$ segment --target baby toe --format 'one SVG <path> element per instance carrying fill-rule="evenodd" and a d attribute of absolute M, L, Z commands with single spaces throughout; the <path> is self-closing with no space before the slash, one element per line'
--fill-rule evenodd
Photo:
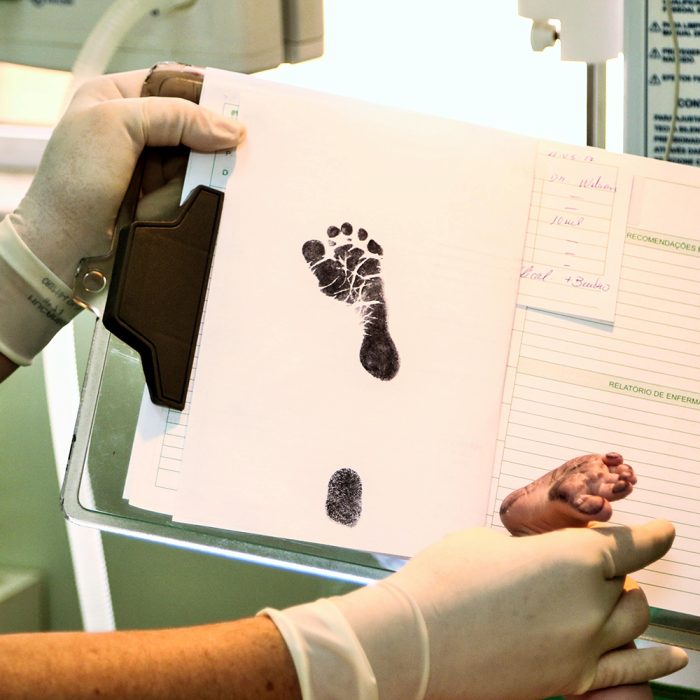
<path fill-rule="evenodd" d="M 582 514 L 597 519 L 607 519 L 600 516 L 608 510 L 610 511 L 607 517 L 609 518 L 612 512 L 607 499 L 600 495 L 582 494 L 575 499 L 572 505 Z"/>
<path fill-rule="evenodd" d="M 607 452 L 602 458 L 603 462 L 609 467 L 614 467 L 623 464 L 623 457 L 619 453 L 613 452 Z"/>
<path fill-rule="evenodd" d="M 305 242 L 302 248 L 302 253 L 307 263 L 312 265 L 320 261 L 325 256 L 325 247 L 319 240 L 310 240 Z"/>

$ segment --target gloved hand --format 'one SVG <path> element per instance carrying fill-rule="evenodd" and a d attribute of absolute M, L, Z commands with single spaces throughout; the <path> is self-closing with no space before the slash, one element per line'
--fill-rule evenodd
<path fill-rule="evenodd" d="M 594 521 L 608 521 L 612 515 L 612 502 L 628 497 L 637 482 L 637 478 L 632 467 L 624 463 L 623 457 L 618 452 L 608 452 L 604 454 L 589 454 L 572 459 L 533 482 L 509 494 L 502 502 L 499 513 L 501 520 L 512 535 L 517 536 L 531 535 L 569 527 L 583 527 Z M 583 695 L 567 695 L 564 700 L 653 700 L 651 686 L 647 683 L 600 689 Z M 630 577 L 626 577 L 625 588 L 639 587 Z M 625 646 L 633 650 L 634 642 Z"/>
<path fill-rule="evenodd" d="M 656 521 L 644 526 L 570 529 L 524 538 L 510 538 L 491 530 L 473 529 L 455 533 L 418 554 L 403 569 L 384 580 L 344 596 L 279 611 L 265 611 L 277 624 L 294 658 L 305 700 L 316 698 L 403 700 L 424 699 L 529 700 L 565 693 L 581 693 L 597 688 L 641 682 L 672 672 L 687 664 L 685 652 L 673 647 L 618 650 L 646 629 L 649 608 L 640 589 L 623 592 L 624 575 L 650 564 L 668 551 L 675 535 L 671 523 Z"/>
<path fill-rule="evenodd" d="M 244 138 L 244 129 L 240 123 L 211 112 L 185 99 L 165 97 L 139 97 L 148 70 L 103 76 L 80 87 L 54 131 L 31 187 L 19 207 L 0 224 L 0 297 L 3 301 L 0 319 L 0 351 L 17 364 L 28 364 L 58 330 L 77 313 L 78 309 L 70 300 L 73 276 L 80 258 L 104 254 L 109 250 L 115 218 L 143 146 L 175 146 L 183 144 L 195 150 L 208 152 L 235 147 Z M 145 186 L 154 191 L 172 179 L 172 174 L 164 170 L 158 177 L 146 177 Z"/>

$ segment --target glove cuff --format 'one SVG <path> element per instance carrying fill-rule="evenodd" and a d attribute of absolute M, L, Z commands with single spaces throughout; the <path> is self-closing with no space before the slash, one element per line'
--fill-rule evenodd
<path fill-rule="evenodd" d="M 403 620 L 412 639 L 411 651 L 414 671 L 417 677 L 414 692 L 415 700 L 423 700 L 426 696 L 430 674 L 430 646 L 428 630 L 424 617 L 417 603 L 409 593 L 399 586 L 394 584 L 391 577 L 382 581 L 377 585 L 392 596 L 394 605 L 398 612 L 400 608 Z"/>
<path fill-rule="evenodd" d="M 351 626 L 339 609 L 328 600 L 321 599 L 313 603 L 292 607 L 283 611 L 267 608 L 258 613 L 269 617 L 277 627 L 286 643 L 295 665 L 303 700 L 378 700 L 378 692 L 375 677 L 366 655 Z"/>
<path fill-rule="evenodd" d="M 82 309 L 73 301 L 71 289 L 36 257 L 18 235 L 8 214 L 0 223 L 0 300 L 2 311 L 0 317 L 0 352 L 15 364 L 28 365 L 60 329 L 71 321 Z"/>
<path fill-rule="evenodd" d="M 376 677 L 381 700 L 424 700 L 428 686 L 430 670 L 430 648 L 427 626 L 418 605 L 408 593 L 396 583 L 396 575 L 331 600 L 341 611 L 354 631 L 370 663 Z"/>

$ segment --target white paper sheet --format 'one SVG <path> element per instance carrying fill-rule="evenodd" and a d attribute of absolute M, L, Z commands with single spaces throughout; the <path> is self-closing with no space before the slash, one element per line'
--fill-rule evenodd
<path fill-rule="evenodd" d="M 636 469 L 640 479 L 633 496 L 615 505 L 615 522 L 630 523 L 667 516 L 679 533 L 670 555 L 638 576 L 654 606 L 700 615 L 700 443 L 696 437 L 700 406 L 700 320 L 700 172 L 679 166 L 585 149 L 565 160 L 565 178 L 588 177 L 581 171 L 595 162 L 598 171 L 584 217 L 601 215 L 606 232 L 603 280 L 611 285 L 611 295 L 578 285 L 559 296 L 550 282 L 562 269 L 540 279 L 523 271 L 554 260 L 540 227 L 567 213 L 568 202 L 552 200 L 560 165 L 549 144 L 469 126 L 310 93 L 210 70 L 209 108 L 239 107 L 250 137 L 237 154 L 218 154 L 194 163 L 195 178 L 226 176 L 236 164 L 221 226 L 208 309 L 189 414 L 168 422 L 168 413 L 144 403 L 140 424 L 141 448 L 129 471 L 129 497 L 188 522 L 406 555 L 450 529 L 487 520 L 497 526 L 499 501 L 509 492 L 579 453 L 617 449 Z M 330 250 L 326 229 L 349 220 L 382 245 L 381 269 L 389 329 L 402 361 L 395 377 L 384 382 L 366 372 L 358 358 L 363 332 L 358 315 L 348 304 L 323 294 L 301 251 L 306 241 L 319 240 Z M 362 480 L 362 512 L 354 528 L 332 521 L 325 512 L 329 478 L 337 469 L 355 469 Z M 515 300 L 560 314 L 520 306 L 512 320 Z M 598 297 L 594 311 L 585 311 L 589 297 Z M 484 467 L 495 454 L 495 473 Z M 597 274 L 578 265 L 576 275 Z"/>
<path fill-rule="evenodd" d="M 607 317 L 607 311 L 596 308 L 589 303 L 590 296 L 606 297 L 604 305 L 609 307 L 616 292 L 606 289 L 607 294 L 572 287 L 561 293 L 562 284 L 552 284 L 556 277 L 551 270 L 542 270 L 537 266 L 541 258 L 548 255 L 545 236 L 537 236 L 540 225 L 537 217 L 551 215 L 551 206 L 559 206 L 554 195 L 541 194 L 544 187 L 568 189 L 561 181 L 565 172 L 569 178 L 583 177 L 594 167 L 610 176 L 611 166 L 600 170 L 600 162 L 606 163 L 616 157 L 596 151 L 543 143 L 539 145 L 537 160 L 532 162 L 532 190 L 528 228 L 528 261 L 522 266 L 520 289 L 522 299 L 551 310 L 570 310 L 583 316 L 588 315 Z M 189 407 L 182 413 L 153 406 L 145 390 L 124 495 L 133 505 L 172 514 L 177 494 L 184 444 L 186 439 Z M 223 189 L 235 166 L 236 158 L 235 150 L 213 154 L 192 153 L 183 188 L 183 201 L 197 184 L 204 184 Z M 240 99 L 238 78 L 227 72 L 209 69 L 204 82 L 201 103 L 210 109 L 234 117 L 238 116 Z M 618 212 L 626 205 L 627 191 L 621 187 L 617 200 L 605 191 L 600 196 L 607 199 L 609 212 Z M 613 240 L 609 248 L 611 252 L 605 266 L 608 278 L 614 278 L 616 265 L 619 261 L 615 246 L 622 247 Z M 520 167 L 525 169 L 531 154 L 514 153 Z M 489 131 L 489 140 L 495 140 L 504 135 Z M 606 189 L 603 185 L 596 181 L 598 188 Z"/>
<path fill-rule="evenodd" d="M 228 185 L 212 279 L 175 518 L 187 522 L 405 555 L 457 526 L 483 523 L 487 502 L 500 396 L 521 262 L 536 142 L 531 140 L 435 118 L 410 114 L 238 77 L 240 117 L 248 127 L 248 142 L 238 151 L 236 169 Z M 356 237 L 361 226 L 383 249 L 381 269 L 390 334 L 401 358 L 397 376 L 385 382 L 368 373 L 358 359 L 364 331 L 352 306 L 323 294 L 301 251 L 306 241 L 318 239 L 330 250 L 326 230 L 350 221 Z M 362 513 L 354 528 L 332 521 L 325 511 L 329 480 L 338 469 L 354 469 L 362 481 Z"/>
<path fill-rule="evenodd" d="M 502 428 L 499 438 L 492 507 L 493 525 L 500 525 L 498 510 L 503 497 L 575 455 L 591 452 L 619 451 L 636 470 L 639 481 L 631 496 L 614 504 L 613 523 L 634 524 L 653 518 L 667 518 L 676 525 L 677 537 L 670 554 L 638 575 L 652 606 L 700 615 L 700 447 L 700 371 L 697 360 L 700 349 L 700 172 L 639 159 L 628 159 L 636 174 L 627 230 L 618 303 L 614 327 L 521 308 L 516 315 L 504 400 Z"/>
<path fill-rule="evenodd" d="M 172 514 L 178 489 L 184 443 L 186 436 L 189 407 L 181 412 L 155 405 L 151 402 L 148 390 L 145 388 L 142 398 L 138 422 L 131 454 L 129 467 L 123 495 L 133 506 L 162 513 Z"/>
<path fill-rule="evenodd" d="M 632 171 L 619 156 L 596 149 L 541 143 L 537 152 L 526 243 L 523 258 L 519 302 L 525 306 L 610 323 L 614 321 L 624 238 L 624 231 L 631 194 Z"/>

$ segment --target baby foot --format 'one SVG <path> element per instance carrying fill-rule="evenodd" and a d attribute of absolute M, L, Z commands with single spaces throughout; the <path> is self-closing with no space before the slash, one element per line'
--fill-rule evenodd
<path fill-rule="evenodd" d="M 632 468 L 624 463 L 622 456 L 614 452 L 603 455 L 592 454 L 573 459 L 526 486 L 511 493 L 503 502 L 500 509 L 500 517 L 506 528 L 514 535 L 526 535 L 546 532 L 565 527 L 583 526 L 590 521 L 606 521 L 613 515 L 610 502 L 624 498 L 631 492 L 637 480 Z"/>
<path fill-rule="evenodd" d="M 322 293 L 355 307 L 362 321 L 364 335 L 360 351 L 360 362 L 371 375 L 382 380 L 390 380 L 397 374 L 399 367 L 399 355 L 388 330 L 383 285 L 380 275 L 380 263 L 383 252 L 381 246 L 372 239 L 368 240 L 367 230 L 360 228 L 354 236 L 352 224 L 344 223 L 340 228 L 332 226 L 327 230 L 328 240 L 325 246 L 320 240 L 309 240 L 302 246 L 302 254 L 316 277 Z"/>

